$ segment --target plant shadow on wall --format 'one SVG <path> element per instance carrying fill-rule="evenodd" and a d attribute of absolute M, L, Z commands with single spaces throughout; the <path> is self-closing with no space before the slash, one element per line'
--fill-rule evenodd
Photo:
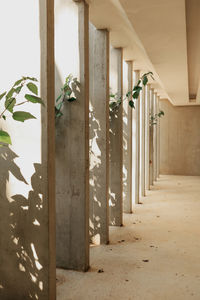
<path fill-rule="evenodd" d="M 44 266 L 47 266 L 48 259 L 41 250 L 48 246 L 48 241 L 44 239 L 43 231 L 46 227 L 44 215 L 47 210 L 46 203 L 43 198 L 41 163 L 33 163 L 34 168 L 34 172 L 31 178 L 31 184 L 28 184 L 15 160 L 19 156 L 7 145 L 11 143 L 11 139 L 8 133 L 1 135 L 0 160 L 1 171 L 0 194 L 0 211 L 4 213 L 0 220 L 0 246 L 2 255 L 0 260 L 0 299 L 8 300 L 35 299 L 42 299 L 46 296 L 44 292 L 45 277 L 45 271 Z M 15 96 L 19 94 L 15 91 L 19 85 L 14 85 L 13 90 L 9 93 L 4 93 L 5 98 L 4 110 L 3 114 L 5 117 L 3 122 L 7 122 L 9 116 L 5 116 L 7 111 L 12 114 L 13 119 L 17 121 L 23 122 L 28 119 L 35 117 L 25 112 L 14 115 L 15 106 L 17 106 L 17 100 Z M 31 84 L 27 87 L 33 94 L 37 94 L 37 89 L 35 84 L 30 79 Z M 27 98 L 31 99 L 36 103 L 43 103 L 39 97 L 32 95 L 32 98 L 26 97 L 24 102 L 28 100 Z M 19 191 L 18 194 L 12 195 L 12 185 L 14 181 Z M 28 190 L 28 198 L 23 194 L 24 190 Z M 25 83 L 23 79 L 19 84 Z M 16 119 L 13 115 L 18 116 Z"/>
<path fill-rule="evenodd" d="M 154 80 L 152 72 L 147 72 L 141 76 L 136 85 L 131 90 L 126 93 L 126 97 L 122 98 L 119 94 L 110 94 L 110 101 L 109 105 L 110 109 L 110 144 L 112 144 L 112 140 L 117 138 L 121 139 L 120 134 L 119 136 L 120 130 L 120 122 L 117 122 L 117 119 L 120 117 L 122 104 L 127 100 L 130 107 L 135 109 L 135 103 L 138 99 L 142 90 L 142 86 L 146 86 L 149 81 L 149 76 Z M 122 195 L 117 195 L 113 189 L 109 191 L 110 195 L 109 206 L 112 207 L 119 205 L 119 197 Z M 127 124 L 123 121 L 123 146 L 125 150 L 124 153 L 126 159 L 128 154 L 127 152 L 128 142 L 127 128 Z M 154 115 L 150 115 L 150 127 L 157 124 L 159 118 L 163 117 L 165 112 L 161 111 L 159 113 Z M 110 161 L 111 165 L 114 164 L 120 163 L 119 161 L 117 162 L 112 152 L 115 154 L 116 150 L 110 147 Z M 123 183 L 127 190 L 127 175 L 128 176 L 126 167 L 123 164 Z M 115 219 L 111 219 L 110 221 L 112 225 L 115 225 L 116 221 Z M 119 139 L 118 145 L 120 145 L 120 141 Z M 127 118 L 127 113 L 124 117 Z M 110 176 L 111 180 L 112 182 L 112 176 Z M 126 189 L 125 193 L 127 193 Z"/>
<path fill-rule="evenodd" d="M 76 107 L 81 104 L 78 100 L 80 99 L 80 84 L 77 79 L 72 76 L 71 74 L 66 77 L 64 84 L 57 67 L 55 68 L 56 86 L 56 95 L 58 95 L 55 105 L 56 130 L 55 135 L 56 157 L 55 155 L 56 163 L 56 213 L 58 217 L 56 221 L 56 242 L 57 266 L 64 265 L 65 262 L 59 262 L 63 256 L 67 259 L 67 252 L 63 246 L 67 238 L 70 227 L 70 211 L 72 211 L 77 204 L 74 200 L 76 196 L 74 192 L 76 188 L 76 163 L 79 158 L 76 153 L 78 152 L 78 147 L 85 146 L 77 144 L 77 139 L 76 135 L 71 133 L 78 131 L 73 128 L 80 128 L 79 116 L 80 112 L 77 112 Z M 76 142 L 76 149 L 71 153 L 70 146 Z M 69 161 L 72 166 L 75 165 L 75 168 L 71 169 L 67 167 Z M 79 196 L 77 192 L 77 197 Z M 63 229 L 63 224 L 65 225 Z"/>
<path fill-rule="evenodd" d="M 133 88 L 133 89 L 127 92 L 123 99 L 121 95 L 115 94 L 110 94 L 110 101 L 109 105 L 110 111 L 110 128 L 109 132 L 110 138 L 110 145 L 115 144 L 118 138 L 118 145 L 120 145 L 122 140 L 124 148 L 125 146 L 127 150 L 127 141 L 128 137 L 126 133 L 126 135 L 121 136 L 121 122 L 118 122 L 118 118 L 121 118 L 122 109 L 122 105 L 126 100 L 131 108 L 135 108 L 135 102 L 139 97 L 140 93 L 142 89 L 142 85 L 144 86 L 148 83 L 148 79 L 149 75 L 153 80 L 153 73 L 151 72 L 146 73 L 139 79 L 137 83 Z M 121 194 L 117 194 L 118 187 L 120 181 L 113 178 L 112 174 L 110 174 L 110 180 L 111 184 L 110 185 L 111 189 L 109 191 L 109 204 L 110 208 L 118 206 L 121 207 Z M 110 146 L 110 160 L 111 168 L 112 170 L 112 165 L 115 166 L 119 163 L 119 171 L 120 169 L 120 161 L 116 160 L 116 152 L 117 150 Z M 116 225 L 117 223 L 115 217 L 111 212 L 110 217 L 110 225 Z M 123 172 L 123 183 L 125 183 L 127 178 L 127 171 L 122 164 Z M 125 155 L 128 154 L 126 150 Z M 118 159 L 118 154 L 117 158 Z"/>
<path fill-rule="evenodd" d="M 105 133 L 103 133 L 100 122 L 97 117 L 99 113 L 90 105 L 89 121 L 90 133 L 90 148 L 89 146 L 90 152 L 90 199 L 93 201 L 90 201 L 90 206 L 89 229 L 89 233 L 92 243 L 97 244 L 101 244 L 102 230 L 103 225 L 101 220 L 105 218 L 105 209 L 99 201 L 98 199 L 101 198 L 102 191 L 102 187 L 106 185 L 106 175 L 102 177 L 102 169 L 106 169 L 106 154 L 105 143 L 102 142 L 102 137 Z M 106 139 L 105 135 L 103 139 Z"/>

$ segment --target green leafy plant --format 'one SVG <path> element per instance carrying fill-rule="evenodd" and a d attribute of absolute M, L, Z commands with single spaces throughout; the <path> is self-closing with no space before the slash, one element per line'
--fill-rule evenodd
<path fill-rule="evenodd" d="M 149 73 L 146 73 L 139 79 L 137 83 L 132 90 L 127 92 L 126 97 L 123 99 L 116 94 L 111 94 L 110 97 L 110 104 L 109 102 L 110 111 L 114 111 L 118 109 L 119 109 L 120 105 L 121 105 L 122 101 L 128 100 L 129 101 L 129 105 L 131 108 L 135 108 L 135 102 L 139 97 L 140 93 L 142 89 L 142 85 L 145 86 L 146 86 L 149 80 L 149 76 L 154 80 L 152 72 L 147 72 Z"/>
<path fill-rule="evenodd" d="M 22 77 L 21 79 L 17 80 L 8 92 L 6 91 L 0 94 L 0 102 L 4 101 L 3 107 L 4 107 L 0 113 L 0 119 L 4 119 L 6 121 L 10 115 L 15 121 L 23 122 L 30 119 L 35 119 L 37 118 L 30 113 L 25 111 L 14 110 L 17 108 L 24 105 L 26 103 L 40 104 L 44 105 L 44 103 L 40 97 L 38 97 L 38 89 L 37 84 L 38 80 L 33 77 Z M 0 129 L 0 147 L 12 144 L 11 137 L 7 132 Z M 21 96 L 23 92 L 23 102 Z M 20 96 L 20 102 L 19 98 Z"/>
<path fill-rule="evenodd" d="M 150 117 L 150 126 L 156 125 L 158 121 L 158 118 L 162 118 L 160 117 L 164 116 L 164 111 L 162 110 L 160 110 L 158 114 L 152 115 Z"/>
<path fill-rule="evenodd" d="M 71 102 L 76 101 L 77 99 L 75 95 L 77 91 L 78 92 L 79 92 L 80 86 L 80 84 L 76 77 L 75 79 L 71 73 L 69 76 L 67 76 L 63 87 L 61 88 L 61 92 L 59 96 L 58 96 L 56 100 L 55 111 L 55 118 L 57 119 L 61 117 L 63 115 L 62 110 L 63 106 L 66 101 Z"/>

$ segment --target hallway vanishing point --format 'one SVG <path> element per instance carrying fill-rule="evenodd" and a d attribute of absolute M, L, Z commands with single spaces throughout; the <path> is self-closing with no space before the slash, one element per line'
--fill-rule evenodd
<path fill-rule="evenodd" d="M 111 228 L 110 240 L 110 244 L 106 246 L 91 247 L 91 268 L 89 272 L 85 273 L 57 269 L 57 296 L 58 300 L 64 300 L 71 299 L 76 300 L 85 299 L 98 300 L 117 299 L 130 300 L 134 299 L 141 300 L 174 300 L 187 300 L 191 299 L 200 300 L 200 271 L 199 267 L 200 255 L 200 240 L 199 236 L 200 220 L 200 201 L 199 197 L 200 189 L 200 177 L 170 176 L 162 175 L 152 188 L 142 200 L 142 204 L 136 206 L 134 214 L 126 214 L 124 218 L 124 226 L 120 228 Z"/>

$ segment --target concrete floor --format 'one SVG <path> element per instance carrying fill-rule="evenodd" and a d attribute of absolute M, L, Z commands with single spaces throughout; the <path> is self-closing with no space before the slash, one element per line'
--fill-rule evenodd
<path fill-rule="evenodd" d="M 124 222 L 125 226 L 121 228 L 111 228 L 110 241 L 110 246 L 91 247 L 91 268 L 88 273 L 84 273 L 62 270 L 57 270 L 57 300 L 67 300 L 67 299 L 78 300 L 88 299 L 95 300 L 121 299 L 126 300 L 130 299 L 147 300 L 186 300 L 193 299 L 200 300 L 200 177 L 162 176 L 145 198 L 141 200 L 144 204 L 136 206 L 134 214 L 125 216 Z M 104 272 L 98 273 L 101 268 Z"/>

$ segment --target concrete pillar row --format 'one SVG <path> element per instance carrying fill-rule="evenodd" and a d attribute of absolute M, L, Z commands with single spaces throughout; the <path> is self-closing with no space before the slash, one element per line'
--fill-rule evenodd
<path fill-rule="evenodd" d="M 89 267 L 89 19 L 88 6 L 85 1 L 76 1 L 66 0 L 62 8 L 59 0 L 55 8 L 55 34 L 56 42 L 55 46 L 56 56 L 56 93 L 62 87 L 66 76 L 70 74 L 77 78 L 80 83 L 80 90 L 74 92 L 77 100 L 71 103 L 66 103 L 63 109 L 63 115 L 56 124 L 56 212 L 57 216 L 56 227 L 56 243 L 57 267 L 76 270 L 86 271 Z M 68 39 L 63 39 L 63 28 L 70 28 L 71 34 Z M 69 42 L 70 36 L 72 37 Z"/>
<path fill-rule="evenodd" d="M 150 190 L 150 85 L 148 84 L 145 89 L 145 188 L 146 190 Z"/>
<path fill-rule="evenodd" d="M 123 196 L 122 194 L 123 184 L 122 179 L 123 157 L 123 139 L 122 141 L 123 132 L 122 105 L 120 105 L 118 109 L 114 111 L 110 112 L 110 117 L 109 140 L 109 157 L 110 161 L 109 176 L 109 205 L 110 225 L 117 226 L 122 226 L 123 222 L 122 205 L 122 200 Z M 112 48 L 111 46 L 110 53 L 110 93 L 114 94 L 117 93 L 118 97 L 122 99 L 123 93 L 123 48 Z"/>
<path fill-rule="evenodd" d="M 126 99 L 123 103 L 123 211 L 127 213 L 132 213 L 133 209 L 132 200 L 132 110 L 133 110 L 129 105 L 129 101 Z M 133 88 L 133 62 L 131 61 L 126 61 L 128 62 L 124 62 L 123 79 L 123 92 L 124 96 L 125 96 L 127 92 L 132 90 Z"/>
<path fill-rule="evenodd" d="M 93 244 L 107 244 L 109 241 L 109 189 L 108 191 L 109 185 L 109 48 L 109 34 L 108 30 L 98 30 L 90 23 L 90 109 L 89 116 L 90 138 L 90 216 L 89 223 L 90 237 Z"/>
<path fill-rule="evenodd" d="M 139 199 L 140 171 L 140 96 L 135 102 L 135 109 L 133 109 L 132 114 L 132 168 L 133 172 L 132 181 L 132 196 L 134 205 L 139 203 Z M 140 77 L 140 72 L 141 71 L 137 70 L 134 73 L 133 86 L 137 83 Z"/>
<path fill-rule="evenodd" d="M 149 153 L 149 172 L 150 186 L 153 185 L 153 126 L 155 126 L 151 124 L 152 122 L 150 119 L 150 144 L 149 148 L 150 146 Z M 152 89 L 150 89 L 150 117 L 154 116 L 153 115 L 153 104 L 154 94 L 154 90 Z"/>
<path fill-rule="evenodd" d="M 157 179 L 157 124 L 154 124 L 153 127 L 153 181 L 156 181 Z M 154 92 L 153 103 L 153 114 L 154 118 L 157 113 L 157 97 L 158 97 L 156 92 Z"/>
<path fill-rule="evenodd" d="M 160 118 L 158 118 L 157 125 L 157 178 L 159 177 L 160 171 Z M 160 97 L 158 97 L 157 102 L 157 113 L 159 113 L 160 109 L 159 105 L 160 103 Z"/>
<path fill-rule="evenodd" d="M 145 86 L 142 86 L 142 90 L 140 94 L 140 134 L 140 193 L 141 197 L 144 197 L 145 195 L 145 96 Z"/>

